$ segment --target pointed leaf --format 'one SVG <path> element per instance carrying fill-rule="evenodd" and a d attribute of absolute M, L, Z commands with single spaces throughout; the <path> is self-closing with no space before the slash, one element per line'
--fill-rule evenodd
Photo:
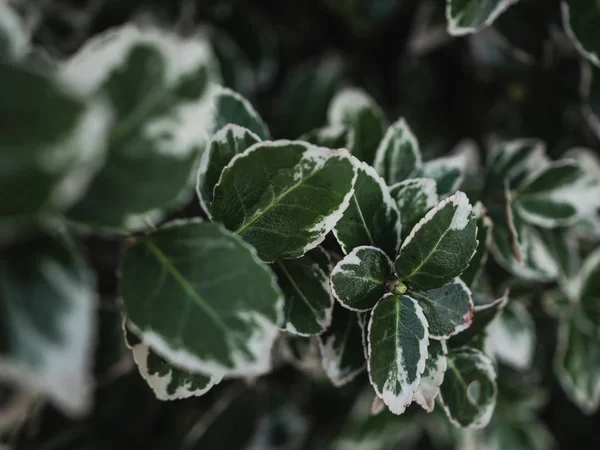
<path fill-rule="evenodd" d="M 399 249 L 401 237 L 401 223 L 399 213 L 386 185 L 372 167 L 352 157 L 351 159 L 358 173 L 350 203 L 333 230 L 335 236 L 344 252 L 348 253 L 356 247 L 365 245 L 377 247 L 383 250 L 391 257 L 395 257 Z"/>
<path fill-rule="evenodd" d="M 546 148 L 543 141 L 536 139 L 516 139 L 516 140 L 501 142 L 495 145 L 491 151 L 486 164 L 486 182 L 488 190 L 495 191 L 503 191 L 506 182 L 509 188 L 513 189 L 517 188 L 524 178 L 528 176 L 532 171 L 545 167 L 548 163 L 548 159 L 546 155 Z"/>
<path fill-rule="evenodd" d="M 458 277 L 450 283 L 444 286 L 424 292 L 411 291 L 410 295 L 416 299 L 421 307 L 429 325 L 428 329 L 430 338 L 435 339 L 446 339 L 466 329 L 471 325 L 473 318 L 473 312 L 474 308 L 469 288 Z"/>
<path fill-rule="evenodd" d="M 483 333 L 490 323 L 502 312 L 508 301 L 508 290 L 506 290 L 503 296 L 495 299 L 481 294 L 473 294 L 473 299 L 474 307 L 473 318 L 471 326 L 457 335 L 452 337 L 449 342 L 452 347 L 456 348 L 467 344 Z"/>
<path fill-rule="evenodd" d="M 444 375 L 447 368 L 447 361 L 446 357 L 447 351 L 446 341 L 442 340 L 430 340 L 428 348 L 428 357 L 425 364 L 425 369 L 421 377 L 420 383 L 413 399 L 428 412 L 432 412 L 435 405 L 435 400 L 439 392 L 439 389 L 444 379 Z"/>
<path fill-rule="evenodd" d="M 386 294 L 377 304 L 372 313 L 369 325 L 368 340 L 369 356 L 368 367 L 370 380 L 377 394 L 394 414 L 402 414 L 412 401 L 414 394 L 418 388 L 428 354 L 427 349 L 429 342 L 427 327 L 427 322 L 419 305 L 414 299 L 406 295 L 398 296 Z"/>
<path fill-rule="evenodd" d="M 377 150 L 373 166 L 377 172 L 385 181 L 390 186 L 412 177 L 420 168 L 422 163 L 422 159 L 417 139 L 403 117 L 389 127 Z"/>
<path fill-rule="evenodd" d="M 366 360 L 363 349 L 362 332 L 356 313 L 336 305 L 333 310 L 333 319 L 330 327 L 325 333 L 319 336 L 319 345 L 321 352 L 323 369 L 335 387 L 339 387 L 351 381 L 366 369 Z"/>
<path fill-rule="evenodd" d="M 448 352 L 447 361 L 448 367 L 440 391 L 440 401 L 450 421 L 457 427 L 475 429 L 485 427 L 491 419 L 495 406 L 497 393 L 496 378 L 496 372 L 492 361 L 480 351 L 467 347 L 462 347 Z"/>
<path fill-rule="evenodd" d="M 466 270 L 462 273 L 461 278 L 471 289 L 476 283 L 479 277 L 483 271 L 488 257 L 488 249 L 490 245 L 492 234 L 492 227 L 493 225 L 491 220 L 482 204 L 478 202 L 473 208 L 473 212 L 477 219 L 477 238 L 478 244 L 476 252 L 471 260 L 469 265 Z"/>
<path fill-rule="evenodd" d="M 270 135 L 267 126 L 249 102 L 239 94 L 225 87 L 219 86 L 211 99 L 211 107 L 214 113 L 208 129 L 210 134 L 214 134 L 229 124 L 235 124 L 250 131 L 261 140 L 270 140 Z"/>
<path fill-rule="evenodd" d="M 587 257 L 581 270 L 580 279 L 580 287 L 578 292 L 582 313 L 586 319 L 592 323 L 600 331 L 600 249 L 597 249 Z"/>
<path fill-rule="evenodd" d="M 352 132 L 349 140 L 348 149 L 356 158 L 368 164 L 373 164 L 378 146 L 384 136 L 387 122 L 383 113 L 378 105 L 363 90 L 352 88 L 344 88 L 334 97 L 330 105 L 328 113 L 328 119 L 330 126 L 339 124 L 347 126 Z"/>
<path fill-rule="evenodd" d="M 562 0 L 561 5 L 563 22 L 565 30 L 567 34 L 580 54 L 600 68 L 600 5 L 593 0 Z"/>
<path fill-rule="evenodd" d="M 535 348 L 535 325 L 529 313 L 523 304 L 516 302 L 509 303 L 496 320 L 492 322 L 488 328 L 488 336 L 487 347 L 489 354 L 494 355 L 502 362 L 518 370 L 524 370 L 530 368 L 533 363 L 533 359 Z"/>
<path fill-rule="evenodd" d="M 438 204 L 439 200 L 436 190 L 436 184 L 434 180 L 423 178 L 416 178 L 403 181 L 390 187 L 390 192 L 392 197 L 395 201 L 400 214 L 402 225 L 402 238 L 405 239 L 418 222 L 433 208 Z"/>
<path fill-rule="evenodd" d="M 69 213 L 69 217 L 76 222 L 104 230 L 147 228 L 144 218 L 150 214 L 156 216 L 161 215 L 189 191 L 199 156 L 206 143 L 206 131 L 211 115 L 204 94 L 211 72 L 212 58 L 207 42 L 197 39 L 183 40 L 176 35 L 152 29 L 140 29 L 130 25 L 97 36 L 89 41 L 82 49 L 62 67 L 62 75 L 73 88 L 86 95 L 102 92 L 113 110 L 113 125 L 110 131 L 108 155 L 105 164 L 96 175 L 81 201 Z"/>
<path fill-rule="evenodd" d="M 143 343 L 133 334 L 125 330 L 125 337 L 127 345 L 132 351 L 133 357 L 141 376 L 143 377 L 159 400 L 174 400 L 203 395 L 210 390 L 213 386 L 221 381 L 221 378 L 217 376 L 211 376 L 185 371 L 174 366 L 154 352 L 152 349 Z"/>
<path fill-rule="evenodd" d="M 215 187 L 212 208 L 213 220 L 221 222 L 230 230 L 239 235 L 256 248 L 259 255 L 264 261 L 271 262 L 279 259 L 299 257 L 322 242 L 341 217 L 350 201 L 357 172 L 345 150 L 331 150 L 296 141 L 259 142 L 243 153 L 235 156 L 224 170 L 218 183 Z"/>
<path fill-rule="evenodd" d="M 447 0 L 446 15 L 448 22 L 448 31 L 451 35 L 458 36 L 478 32 L 483 28 L 492 24 L 500 14 L 501 14 L 510 6 L 519 0 L 488 0 L 484 1 L 476 0 Z"/>
<path fill-rule="evenodd" d="M 476 249 L 477 244 L 476 235 L 476 219 L 471 213 L 471 206 L 465 194 L 460 191 L 441 202 L 421 219 L 404 242 L 395 263 L 396 272 L 399 278 L 414 289 L 427 290 L 443 286 L 462 273 L 467 267 Z"/>
<path fill-rule="evenodd" d="M 120 290 L 123 306 L 127 313 L 129 329 L 160 356 L 182 369 L 217 376 L 235 376 L 263 374 L 271 368 L 271 346 L 278 335 L 283 313 L 283 299 L 271 270 L 258 259 L 254 250 L 239 238 L 218 225 L 194 220 L 173 222 L 144 236 L 126 250 L 121 265 Z"/>
<path fill-rule="evenodd" d="M 317 247 L 300 258 L 277 261 L 272 267 L 277 276 L 279 285 L 283 292 L 285 297 L 283 330 L 303 336 L 320 334 L 328 328 L 331 322 L 331 317 L 334 300 L 329 287 L 329 275 L 331 270 L 327 261 L 329 257 L 323 249 Z M 321 263 L 325 258 L 327 267 L 323 268 Z"/>
<path fill-rule="evenodd" d="M 555 162 L 533 173 L 525 180 L 513 198 L 514 207 L 525 220 L 533 224 L 546 228 L 569 225 L 575 222 L 578 218 L 591 213 L 600 205 L 600 178 L 588 176 L 580 164 L 572 160 L 564 160 Z"/>
<path fill-rule="evenodd" d="M 373 308 L 386 291 L 386 284 L 392 273 L 392 262 L 384 252 L 374 247 L 362 246 L 356 248 L 336 265 L 331 273 L 330 287 L 333 295 L 343 307 L 355 311 L 367 311 Z"/>
<path fill-rule="evenodd" d="M 197 192 L 202 207 L 208 214 L 210 211 L 210 205 L 213 199 L 213 194 L 214 188 L 218 182 L 223 170 L 235 155 L 242 153 L 247 149 L 256 143 L 260 142 L 260 138 L 250 131 L 235 124 L 229 124 L 216 133 L 209 142 L 206 150 L 204 151 L 200 160 L 200 165 L 198 173 Z"/>
<path fill-rule="evenodd" d="M 559 324 L 557 343 L 554 365 L 556 376 L 566 394 L 584 413 L 590 415 L 596 412 L 600 404 L 600 345 L 597 330 L 588 326 L 582 318 L 578 318 L 575 313 L 562 318 Z"/>
<path fill-rule="evenodd" d="M 62 236 L 43 235 L 3 249 L 0 258 L 0 378 L 17 383 L 31 391 L 47 396 L 57 407 L 70 416 L 80 416 L 88 411 L 91 401 L 93 380 L 90 371 L 93 352 L 95 305 L 95 280 L 93 274 L 86 266 L 76 247 Z"/>

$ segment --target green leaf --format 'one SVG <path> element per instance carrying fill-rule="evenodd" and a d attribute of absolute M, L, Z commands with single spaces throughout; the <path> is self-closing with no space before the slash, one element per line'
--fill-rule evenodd
<path fill-rule="evenodd" d="M 93 274 L 85 264 L 77 248 L 63 236 L 44 234 L 3 249 L 0 255 L 0 379 L 12 381 L 32 392 L 41 394 L 49 398 L 57 407 L 70 416 L 80 416 L 86 413 L 91 405 L 93 380 L 90 372 L 94 338 L 96 297 L 95 293 L 96 281 Z"/>
<path fill-rule="evenodd" d="M 29 37 L 25 29 L 23 22 L 11 6 L 6 2 L 2 1 L 0 4 L 0 59 L 4 58 L 9 59 L 16 59 L 22 56 L 27 52 L 29 44 Z"/>
<path fill-rule="evenodd" d="M 561 288 L 571 299 L 576 300 L 579 294 L 578 290 L 579 284 L 579 275 L 582 263 L 578 241 L 570 231 L 566 228 L 556 228 L 549 230 L 540 230 L 541 235 L 558 267 L 558 280 Z"/>
<path fill-rule="evenodd" d="M 277 348 L 282 360 L 303 373 L 308 376 L 322 381 L 324 377 L 321 354 L 319 347 L 319 337 L 315 336 L 305 337 L 284 333 L 279 340 Z"/>
<path fill-rule="evenodd" d="M 508 301 L 508 288 L 501 297 L 497 298 L 489 297 L 482 294 L 473 294 L 473 301 L 474 305 L 473 314 L 473 319 L 470 327 L 450 339 L 449 344 L 454 348 L 466 345 L 474 339 L 483 333 L 491 322 L 498 317 L 505 307 Z"/>
<path fill-rule="evenodd" d="M 338 149 L 347 147 L 347 145 L 350 133 L 349 129 L 345 126 L 337 124 L 339 125 L 331 125 L 313 130 L 300 136 L 299 140 L 304 141 L 317 146 Z"/>
<path fill-rule="evenodd" d="M 372 167 L 352 157 L 351 160 L 358 174 L 354 185 L 354 189 L 349 205 L 332 231 L 345 254 L 357 247 L 365 245 L 377 247 L 383 250 L 392 258 L 396 256 L 401 242 L 401 232 L 402 226 L 399 213 L 395 202 L 392 198 L 386 185 Z"/>
<path fill-rule="evenodd" d="M 315 128 L 320 127 L 326 122 L 328 107 L 337 90 L 345 83 L 347 69 L 344 60 L 337 55 L 329 54 L 316 61 L 311 61 L 294 66 L 284 80 L 276 102 L 277 109 L 275 115 L 279 124 L 279 128 L 284 136 L 297 136 L 306 133 Z M 317 142 L 310 142 L 316 145 L 328 146 Z M 331 147 L 336 148 L 346 147 L 345 143 L 340 147 Z"/>
<path fill-rule="evenodd" d="M 198 173 L 197 192 L 202 207 L 208 214 L 210 211 L 210 205 L 213 199 L 213 191 L 220 178 L 222 171 L 229 163 L 235 155 L 242 153 L 253 145 L 261 141 L 260 138 L 250 131 L 235 124 L 229 124 L 224 127 L 214 135 L 209 142 L 206 150 L 204 151 L 200 160 L 200 165 Z"/>
<path fill-rule="evenodd" d="M 491 419 L 495 406 L 497 393 L 496 378 L 496 372 L 492 361 L 480 351 L 467 347 L 462 347 L 449 352 L 447 356 L 448 367 L 440 391 L 440 401 L 450 421 L 457 427 L 475 429 L 485 427 Z"/>
<path fill-rule="evenodd" d="M 329 276 L 331 269 L 328 254 L 322 249 L 317 247 L 299 258 L 277 261 L 272 267 L 277 276 L 279 285 L 285 296 L 284 313 L 284 322 L 283 329 L 291 333 L 305 336 L 319 334 L 326 330 L 331 322 L 331 317 L 334 300 L 329 288 Z"/>
<path fill-rule="evenodd" d="M 554 367 L 557 378 L 568 397 L 586 414 L 590 415 L 596 412 L 600 404 L 600 345 L 597 331 L 574 313 L 562 317 L 559 323 L 556 352 L 554 363 Z"/>
<path fill-rule="evenodd" d="M 503 421 L 494 425 L 490 430 L 486 430 L 485 442 L 478 448 L 495 449 L 526 450 L 552 450 L 558 447 L 552 434 L 544 425 L 542 422 L 534 418 L 528 418 L 525 420 L 511 420 Z"/>
<path fill-rule="evenodd" d="M 410 232 L 415 226 L 425 215 L 428 212 L 438 204 L 439 200 L 436 190 L 436 184 L 434 180 L 423 178 L 416 178 L 400 182 L 391 186 L 390 191 L 392 197 L 395 201 L 400 214 L 402 225 L 402 238 L 406 239 Z"/>
<path fill-rule="evenodd" d="M 519 189 L 513 196 L 513 202 L 515 209 L 526 221 L 544 228 L 551 228 L 571 225 L 579 218 L 595 211 L 600 205 L 600 178 L 587 176 L 586 171 L 575 161 L 569 160 L 555 162 L 531 174 L 521 185 Z"/>
<path fill-rule="evenodd" d="M 525 370 L 532 367 L 535 348 L 536 337 L 535 332 L 535 325 L 529 313 L 523 304 L 516 301 L 513 301 L 505 308 L 496 320 L 492 322 L 488 328 L 487 352 L 491 355 L 495 355 L 501 362 L 518 370 Z"/>
<path fill-rule="evenodd" d="M 442 199 L 455 193 L 461 186 L 464 180 L 469 167 L 478 157 L 475 146 L 470 145 L 457 146 L 458 153 L 425 162 L 416 173 L 416 177 L 433 179 L 436 183 L 437 193 Z"/>
<path fill-rule="evenodd" d="M 208 126 L 211 117 L 209 105 L 203 98 L 211 71 L 211 55 L 206 42 L 195 39 L 183 40 L 172 34 L 151 29 L 142 30 L 131 26 L 126 26 L 93 38 L 62 67 L 62 74 L 70 86 L 85 95 L 104 94 L 112 108 L 114 125 L 110 131 L 108 154 L 104 165 L 94 178 L 84 197 L 68 214 L 74 222 L 107 231 L 115 228 L 133 230 L 147 227 L 145 217 L 158 217 L 190 190 L 198 159 L 206 143 Z"/>
<path fill-rule="evenodd" d="M 386 291 L 386 285 L 392 274 L 392 263 L 388 256 L 381 250 L 374 247 L 362 246 L 356 248 L 346 256 L 336 265 L 331 273 L 330 285 L 333 295 L 343 307 L 355 311 L 367 311 L 373 308 Z"/>
<path fill-rule="evenodd" d="M 524 279 L 543 281 L 553 280 L 558 274 L 558 269 L 556 263 L 538 231 L 534 228 L 525 224 L 521 218 L 515 213 L 509 199 L 507 197 L 505 209 L 490 211 L 494 226 L 492 230 L 492 241 L 490 249 L 495 259 L 501 266 L 514 275 Z"/>
<path fill-rule="evenodd" d="M 270 269 L 259 260 L 254 250 L 239 238 L 218 225 L 195 220 L 171 222 L 139 239 L 123 255 L 120 274 L 120 291 L 123 306 L 127 314 L 129 329 L 160 356 L 182 369 L 214 376 L 237 376 L 262 374 L 271 369 L 271 348 L 278 334 L 283 314 L 283 298 Z"/>
<path fill-rule="evenodd" d="M 404 118 L 402 118 L 390 126 L 377 149 L 373 166 L 377 172 L 385 181 L 390 186 L 412 177 L 421 168 L 422 162 L 422 157 L 419 148 L 418 141 Z"/>
<path fill-rule="evenodd" d="M 369 164 L 373 164 L 378 146 L 383 138 L 388 123 L 380 108 L 371 97 L 363 91 L 355 88 L 345 88 L 338 92 L 331 102 L 328 113 L 328 120 L 330 125 L 346 125 L 351 131 L 347 149 L 358 159 Z"/>
<path fill-rule="evenodd" d="M 177 368 L 161 357 L 125 328 L 125 340 L 133 355 L 134 360 L 142 377 L 148 384 L 159 400 L 175 400 L 203 395 L 222 380 L 220 376 L 208 376 L 197 373 L 193 373 Z"/>
<path fill-rule="evenodd" d="M 562 0 L 561 5 L 563 22 L 565 30 L 567 34 L 580 54 L 600 68 L 600 5 L 594 0 Z"/>
<path fill-rule="evenodd" d="M 9 219 L 26 219 L 44 212 L 55 213 L 69 206 L 79 198 L 97 169 L 104 155 L 109 115 L 105 107 L 99 102 L 90 100 L 87 108 L 82 98 L 71 90 L 58 77 L 50 77 L 38 72 L 0 61 L 0 121 L 4 130 L 0 135 L 0 194 L 3 199 L 0 209 L 0 222 Z"/>
<path fill-rule="evenodd" d="M 414 395 L 418 388 L 428 354 L 427 348 L 429 344 L 427 322 L 421 309 L 416 300 L 406 295 L 398 296 L 386 294 L 377 304 L 373 310 L 369 324 L 368 339 L 369 358 L 368 363 L 369 377 L 378 397 L 382 399 L 392 413 L 397 414 L 402 414 L 412 401 Z"/>
<path fill-rule="evenodd" d="M 587 257 L 581 270 L 578 294 L 580 302 L 582 314 L 589 321 L 600 331 L 600 249 L 597 249 Z"/>
<path fill-rule="evenodd" d="M 488 250 L 491 241 L 493 224 L 484 206 L 479 202 L 473 207 L 473 212 L 477 219 L 477 238 L 478 244 L 476 252 L 471 260 L 469 265 L 466 270 L 462 273 L 461 278 L 471 289 L 476 283 L 483 272 L 488 256 Z"/>
<path fill-rule="evenodd" d="M 235 124 L 248 130 L 261 139 L 258 140 L 270 140 L 270 135 L 269 130 L 263 120 L 249 102 L 239 94 L 225 87 L 220 86 L 214 89 L 215 91 L 210 100 L 210 107 L 214 114 L 209 126 L 209 134 L 214 134 L 229 124 Z"/>
<path fill-rule="evenodd" d="M 418 388 L 414 395 L 413 400 L 415 401 L 428 412 L 432 412 L 435 405 L 435 399 L 439 393 L 439 389 L 444 379 L 444 375 L 447 368 L 447 361 L 446 357 L 447 351 L 446 341 L 442 340 L 429 340 L 428 355 Z"/>
<path fill-rule="evenodd" d="M 349 383 L 366 369 L 366 360 L 363 349 L 362 330 L 356 313 L 336 305 L 333 309 L 333 317 L 331 325 L 325 333 L 319 336 L 319 344 L 322 360 L 322 367 L 334 386 L 339 387 Z"/>
<path fill-rule="evenodd" d="M 486 164 L 486 184 L 489 191 L 503 191 L 507 182 L 509 188 L 514 189 L 533 171 L 544 167 L 549 163 L 546 153 L 546 148 L 543 141 L 536 139 L 518 139 L 514 140 L 501 142 L 492 147 L 491 151 Z"/>
<path fill-rule="evenodd" d="M 467 267 L 477 247 L 476 232 L 476 218 L 472 216 L 470 203 L 465 194 L 460 191 L 441 202 L 421 219 L 404 242 L 395 263 L 396 272 L 401 281 L 405 282 L 412 289 L 428 290 L 443 286 L 462 273 Z"/>
<path fill-rule="evenodd" d="M 500 14 L 501 14 L 510 6 L 519 0 L 447 0 L 446 15 L 448 22 L 448 31 L 451 35 L 458 36 L 467 34 L 476 33 L 483 28 L 492 24 Z"/>
<path fill-rule="evenodd" d="M 474 308 L 470 289 L 457 277 L 450 283 L 442 287 L 423 292 L 410 291 L 410 295 L 417 300 L 427 320 L 430 339 L 447 339 L 456 334 L 468 328 L 472 324 Z"/>
<path fill-rule="evenodd" d="M 214 192 L 214 198 L 211 206 L 213 219 L 220 222 L 254 246 L 263 260 L 269 262 L 284 258 L 293 258 L 301 256 L 322 242 L 341 217 L 350 202 L 356 177 L 356 169 L 345 150 L 333 150 L 317 147 L 298 141 L 275 141 L 256 144 L 245 152 L 235 156 L 224 170 Z"/>

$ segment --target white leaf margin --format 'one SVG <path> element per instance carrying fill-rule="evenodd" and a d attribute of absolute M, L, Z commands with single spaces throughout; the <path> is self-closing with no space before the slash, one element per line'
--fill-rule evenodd
<path fill-rule="evenodd" d="M 476 27 L 465 27 L 458 25 L 459 19 L 453 19 L 451 14 L 452 4 L 453 0 L 447 0 L 446 11 L 446 16 L 448 24 L 447 30 L 450 35 L 455 36 L 463 36 L 469 34 L 475 33 L 492 24 L 506 9 L 520 0 L 499 0 L 497 6 L 490 14 L 483 24 Z"/>
<path fill-rule="evenodd" d="M 231 237 L 250 252 L 252 259 L 269 274 L 272 287 L 279 295 L 274 307 L 277 316 L 274 323 L 261 314 L 245 311 L 238 312 L 238 316 L 242 321 L 254 324 L 258 331 L 247 340 L 248 348 L 257 360 L 250 364 L 241 354 L 235 352 L 230 355 L 234 368 L 227 367 L 220 363 L 213 360 L 202 360 L 188 350 L 181 348 L 174 348 L 162 338 L 160 334 L 151 329 L 143 330 L 128 318 L 127 326 L 134 334 L 160 356 L 169 362 L 191 372 L 197 372 L 210 376 L 226 378 L 263 375 L 272 369 L 272 348 L 280 333 L 279 325 L 284 321 L 284 299 L 274 274 L 263 262 L 258 256 L 256 249 L 241 238 L 223 227 L 222 225 L 215 223 L 227 236 Z M 190 219 L 176 219 L 162 226 L 160 230 L 186 225 L 190 223 L 203 223 L 203 219 L 194 218 Z M 121 297 L 118 303 L 123 304 Z M 121 270 L 117 276 L 121 278 Z"/>
<path fill-rule="evenodd" d="M 382 390 L 378 388 L 371 378 L 370 364 L 367 364 L 367 368 L 370 382 L 373 387 L 376 394 L 385 404 L 392 413 L 398 415 L 402 414 L 412 402 L 414 395 L 418 388 L 428 355 L 429 336 L 428 331 L 428 324 L 422 309 L 416 300 L 405 294 L 413 303 L 415 308 L 415 313 L 420 321 L 424 328 L 424 336 L 419 342 L 419 351 L 421 357 L 417 364 L 417 375 L 413 383 L 406 385 L 402 396 L 396 396 L 386 385 L 390 382 L 389 378 L 386 382 Z M 368 345 L 368 361 L 370 361 L 372 353 L 371 340 L 371 332 L 373 321 L 374 313 L 377 307 L 383 300 L 394 296 L 389 293 L 382 297 L 373 310 L 369 319 L 367 339 Z M 402 361 L 396 360 L 398 374 L 405 372 L 402 366 Z"/>
<path fill-rule="evenodd" d="M 595 66 L 600 67 L 600 55 L 594 52 L 590 52 L 586 50 L 581 42 L 572 28 L 570 24 L 570 8 L 566 0 L 561 0 L 561 12 L 563 24 L 566 33 L 569 38 L 578 52 L 582 56 L 594 64 Z"/>

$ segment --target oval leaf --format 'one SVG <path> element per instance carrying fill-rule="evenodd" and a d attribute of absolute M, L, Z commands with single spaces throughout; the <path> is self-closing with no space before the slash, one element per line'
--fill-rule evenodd
<path fill-rule="evenodd" d="M 418 222 L 433 208 L 438 204 L 439 200 L 436 190 L 436 184 L 434 180 L 423 178 L 416 178 L 403 181 L 390 187 L 390 192 L 399 210 L 402 224 L 402 238 L 405 239 Z"/>
<path fill-rule="evenodd" d="M 283 299 L 271 270 L 258 259 L 254 250 L 239 238 L 218 225 L 192 220 L 172 222 L 138 240 L 125 252 L 121 266 L 120 291 L 130 330 L 163 358 L 185 370 L 217 376 L 236 376 L 261 374 L 269 370 L 271 363 L 271 346 L 278 335 L 283 313 Z"/>
<path fill-rule="evenodd" d="M 410 295 L 416 299 L 421 307 L 427 320 L 430 339 L 446 339 L 466 329 L 471 325 L 473 318 L 473 304 L 470 290 L 460 279 L 456 278 L 450 283 L 442 287 L 421 293 L 415 291 L 411 291 Z"/>
<path fill-rule="evenodd" d="M 301 256 L 324 240 L 325 236 L 339 220 L 350 201 L 357 172 L 345 150 L 333 150 L 317 147 L 302 142 L 276 141 L 258 143 L 243 153 L 235 156 L 224 170 L 214 192 L 214 199 L 211 206 L 213 219 L 220 222 L 254 246 L 263 260 L 269 262 L 284 258 L 293 258 Z"/>
<path fill-rule="evenodd" d="M 478 157 L 476 147 L 470 144 L 457 146 L 457 153 L 425 162 L 416 174 L 417 177 L 433 179 L 436 184 L 436 191 L 440 198 L 444 198 L 456 192 L 464 181 L 469 168 Z"/>
<path fill-rule="evenodd" d="M 358 173 L 350 203 L 333 230 L 334 234 L 345 254 L 359 246 L 365 245 L 377 247 L 383 250 L 391 257 L 396 257 L 400 245 L 401 235 L 401 223 L 399 213 L 386 185 L 372 167 L 352 157 L 352 161 Z"/>
<path fill-rule="evenodd" d="M 389 127 L 377 150 L 373 166 L 377 172 L 385 181 L 390 186 L 412 177 L 416 171 L 420 169 L 422 162 L 422 158 L 417 139 L 403 117 L 401 119 Z"/>
<path fill-rule="evenodd" d="M 383 251 L 374 247 L 362 246 L 356 248 L 336 265 L 331 273 L 330 285 L 333 295 L 343 307 L 355 311 L 367 311 L 373 308 L 386 291 L 386 284 L 392 273 L 392 262 Z"/>
<path fill-rule="evenodd" d="M 413 229 L 403 244 L 398 257 L 395 262 L 396 273 L 400 279 L 408 284 L 410 288 L 424 290 L 428 290 L 443 286 L 462 273 L 467 267 L 477 247 L 476 232 L 476 219 L 471 213 L 471 206 L 465 194 L 459 191 L 454 195 L 440 202 L 437 207 L 428 212 Z"/>
<path fill-rule="evenodd" d="M 125 336 L 127 345 L 132 351 L 133 357 L 142 378 L 144 378 L 156 396 L 160 400 L 174 400 L 203 395 L 210 390 L 213 386 L 221 381 L 221 378 L 217 376 L 208 376 L 201 374 L 193 373 L 177 368 L 161 357 L 126 329 Z"/>
<path fill-rule="evenodd" d="M 568 397 L 586 414 L 592 414 L 597 411 L 600 404 L 600 346 L 596 329 L 591 328 L 575 314 L 571 314 L 562 318 L 559 324 L 556 353 L 554 363 L 554 367 L 557 378 Z"/>
<path fill-rule="evenodd" d="M 447 357 L 446 359 L 447 349 L 445 340 L 430 340 L 428 348 L 428 357 L 425 364 L 425 368 L 420 381 L 417 391 L 415 392 L 413 400 L 415 401 L 428 412 L 432 412 L 435 406 L 435 399 L 439 392 L 439 388 L 442 384 L 447 367 Z"/>
<path fill-rule="evenodd" d="M 284 315 L 284 329 L 291 333 L 305 336 L 319 334 L 329 327 L 331 321 L 331 317 L 334 300 L 329 287 L 329 275 L 330 271 L 327 253 L 320 248 L 315 248 L 302 257 L 294 259 L 282 260 L 275 263 L 272 268 L 277 276 L 279 285 L 285 296 Z M 326 267 L 321 266 L 324 258 Z"/>
<path fill-rule="evenodd" d="M 333 98 L 328 111 L 329 125 L 346 125 L 351 131 L 348 146 L 348 150 L 358 159 L 368 164 L 373 164 L 378 146 L 382 139 L 387 126 L 387 122 L 383 113 L 380 108 L 370 96 L 360 89 L 352 88 L 344 88 Z"/>
<path fill-rule="evenodd" d="M 491 360 L 477 349 L 462 347 L 449 352 L 447 359 L 448 368 L 440 389 L 440 401 L 450 421 L 457 427 L 475 429 L 485 427 L 491 419 L 494 409 L 497 395 L 496 372 Z"/>
<path fill-rule="evenodd" d="M 93 38 L 63 67 L 62 74 L 73 88 L 86 95 L 92 95 L 100 91 L 104 94 L 113 110 L 113 125 L 110 131 L 108 155 L 105 164 L 96 175 L 82 200 L 70 211 L 69 216 L 75 221 L 108 231 L 112 228 L 127 229 L 145 228 L 144 216 L 163 212 L 188 191 L 200 153 L 206 143 L 206 131 L 210 115 L 206 102 L 202 101 L 211 71 L 211 54 L 206 42 L 197 39 L 181 40 L 177 35 L 151 29 L 141 30 L 130 25 Z"/>
<path fill-rule="evenodd" d="M 304 141 L 317 146 L 335 149 L 347 148 L 350 130 L 345 126 L 341 125 L 337 125 L 332 125 L 310 131 L 299 138 L 300 141 Z"/>
<path fill-rule="evenodd" d="M 369 377 L 378 397 L 382 399 L 393 414 L 402 414 L 412 401 L 414 395 L 418 388 L 428 354 L 427 348 L 429 343 L 427 327 L 427 322 L 417 301 L 406 295 L 396 296 L 387 293 L 377 304 L 372 312 L 369 324 L 368 337 L 369 362 L 368 360 Z"/>
<path fill-rule="evenodd" d="M 270 140 L 270 135 L 267 126 L 248 100 L 232 90 L 222 86 L 218 86 L 212 95 L 211 100 L 211 107 L 214 113 L 209 128 L 209 134 L 216 133 L 225 127 L 229 124 L 236 124 L 243 128 L 247 129 L 261 140 Z"/>
<path fill-rule="evenodd" d="M 213 199 L 213 193 L 215 185 L 217 184 L 223 170 L 235 155 L 243 152 L 254 144 L 260 142 L 260 138 L 250 131 L 235 124 L 229 124 L 224 127 L 213 136 L 209 143 L 200 160 L 200 165 L 198 173 L 197 192 L 202 207 L 208 214 L 210 211 L 210 205 Z"/>
<path fill-rule="evenodd" d="M 362 330 L 356 313 L 336 305 L 333 310 L 333 319 L 330 327 L 325 333 L 319 336 L 319 345 L 321 352 L 323 369 L 335 387 L 339 387 L 351 381 L 366 369 L 366 359 L 363 351 Z"/>
<path fill-rule="evenodd" d="M 95 322 L 96 284 L 93 274 L 83 262 L 82 257 L 72 243 L 60 236 L 43 235 L 3 249 L 0 257 L 0 378 L 8 379 L 50 398 L 55 405 L 70 416 L 80 416 L 88 411 L 91 401 L 93 381 L 90 374 Z"/>
<path fill-rule="evenodd" d="M 531 316 L 523 304 L 515 301 L 514 301 L 505 308 L 496 320 L 492 322 L 488 328 L 488 339 L 486 343 L 486 347 L 488 354 L 496 356 L 501 362 L 518 370 L 525 370 L 532 367 L 536 340 L 535 325 Z"/>

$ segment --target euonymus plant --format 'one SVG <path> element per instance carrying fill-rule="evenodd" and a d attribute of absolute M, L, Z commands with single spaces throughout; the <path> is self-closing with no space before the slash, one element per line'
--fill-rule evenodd
<path fill-rule="evenodd" d="M 600 407 L 600 168 L 597 149 L 600 136 L 600 5 L 595 1 L 565 0 L 557 2 L 543 65 L 568 55 L 579 67 L 577 116 L 596 142 L 585 146 L 570 137 L 548 152 L 546 141 L 507 119 L 522 95 L 520 84 L 510 85 L 510 99 L 491 106 L 492 130 L 483 125 L 476 140 L 461 135 L 449 146 L 437 117 L 422 118 L 423 103 L 397 111 L 369 83 L 354 80 L 345 58 L 338 55 L 299 67 L 284 80 L 272 109 L 247 99 L 277 83 L 273 42 L 282 32 L 249 14 L 230 36 L 222 18 L 238 10 L 206 6 L 212 25 L 195 28 L 193 2 L 184 2 L 174 30 L 164 12 L 94 31 L 95 3 L 79 14 L 70 5 L 56 11 L 0 0 L 0 432 L 15 449 L 37 440 L 31 424 L 38 419 L 40 440 L 45 440 L 47 410 L 60 412 L 60 423 L 74 424 L 74 436 L 59 434 L 54 445 L 104 445 L 98 430 L 85 437 L 102 408 L 101 398 L 130 398 L 134 414 L 144 415 L 149 392 L 174 431 L 143 448 L 368 449 L 415 448 L 424 432 L 436 448 L 485 449 L 551 449 L 555 441 L 537 415 L 545 403 L 536 345 L 549 353 L 557 382 L 571 401 L 587 415 Z M 472 59 L 492 70 L 502 58 L 512 57 L 511 67 L 537 64 L 537 49 L 509 27 L 518 7 L 526 19 L 534 0 L 450 0 L 423 2 L 408 46 L 415 59 L 468 34 Z M 387 18 L 403 12 L 402 2 L 322 0 L 328 19 L 345 25 L 357 36 L 370 36 Z M 307 416 L 301 397 L 321 397 L 338 403 L 333 427 L 326 428 Z M 59 45 L 43 14 L 56 14 L 74 27 L 72 41 Z M 292 384 L 290 399 L 270 391 L 281 384 Z M 133 380 L 137 388 L 112 392 L 124 380 Z M 539 314 L 552 325 L 535 335 Z M 415 82 L 416 92 L 428 91 L 426 76 Z M 255 47 L 244 41 L 260 35 Z M 122 448 L 142 448 L 125 440 Z"/>

